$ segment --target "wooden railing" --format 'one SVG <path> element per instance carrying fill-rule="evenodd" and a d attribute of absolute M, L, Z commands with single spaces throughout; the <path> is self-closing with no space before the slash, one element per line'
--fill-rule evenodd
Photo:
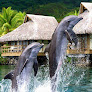
<path fill-rule="evenodd" d="M 16 46 L 1 46 L 1 52 L 4 53 L 9 53 L 14 52 L 12 53 L 17 52 L 22 52 L 23 50 L 23 46 L 19 45 L 14 45 Z"/>
<path fill-rule="evenodd" d="M 2 57 L 3 56 L 20 56 L 23 51 L 26 47 L 26 45 L 16 45 L 12 46 L 1 46 Z M 43 47 L 39 52 L 39 56 L 43 55 L 43 54 L 45 47 Z"/>
<path fill-rule="evenodd" d="M 1 46 L 1 50 L 2 54 L 0 55 L 5 56 L 20 56 L 23 51 L 26 47 L 26 45 L 16 45 L 12 46 Z M 73 49 L 70 49 L 68 45 L 67 52 L 67 54 L 92 54 L 92 50 L 87 48 L 79 49 L 75 49 L 77 48 Z M 38 56 L 43 56 L 46 54 L 43 53 L 47 45 L 44 45 L 44 46 L 39 52 Z"/>
<path fill-rule="evenodd" d="M 70 49 L 68 46 L 67 50 L 67 54 L 92 54 L 92 49 L 87 48 L 75 49 L 77 48 L 73 49 Z"/>

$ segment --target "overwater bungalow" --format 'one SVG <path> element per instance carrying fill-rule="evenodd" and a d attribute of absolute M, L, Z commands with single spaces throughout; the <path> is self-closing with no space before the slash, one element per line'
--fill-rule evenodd
<path fill-rule="evenodd" d="M 80 5 L 79 16 L 83 17 L 83 21 L 82 19 L 79 23 L 77 23 L 73 29 L 76 34 L 77 34 L 79 42 L 78 43 L 78 47 L 76 48 L 72 47 L 74 48 L 69 48 L 68 46 L 67 53 L 70 54 L 92 54 L 92 3 L 82 2 Z"/>
<path fill-rule="evenodd" d="M 49 16 L 35 15 L 30 14 L 26 14 L 24 21 L 24 23 L 17 28 L 11 32 L 10 32 L 5 35 L 1 37 L 0 38 L 0 43 L 4 46 L 1 46 L 1 50 L 2 54 L 0 55 L 5 56 L 20 56 L 22 52 L 28 44 L 31 44 L 33 42 L 38 42 L 46 44 L 43 46 L 45 47 L 43 47 L 38 55 L 39 56 L 44 56 L 44 53 L 43 52 L 45 48 L 50 41 L 53 33 L 58 24 L 57 20 L 53 17 Z"/>

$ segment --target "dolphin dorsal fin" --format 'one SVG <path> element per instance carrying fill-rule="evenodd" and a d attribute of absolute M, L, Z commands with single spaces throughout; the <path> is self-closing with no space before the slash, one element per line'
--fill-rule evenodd
<path fill-rule="evenodd" d="M 3 78 L 6 79 L 11 79 L 12 80 L 14 76 L 14 70 L 10 72 Z"/>

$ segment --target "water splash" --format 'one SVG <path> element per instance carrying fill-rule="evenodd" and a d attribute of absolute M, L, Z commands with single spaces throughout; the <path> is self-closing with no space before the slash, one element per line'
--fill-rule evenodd
<path fill-rule="evenodd" d="M 51 88 L 50 81 L 46 81 L 44 84 L 37 87 L 34 92 L 51 92 Z"/>
<path fill-rule="evenodd" d="M 81 69 L 78 67 L 76 67 L 73 65 L 65 62 L 60 69 L 60 71 L 58 73 L 57 84 L 56 82 L 57 87 L 56 92 L 75 92 L 76 89 L 73 89 L 73 91 L 72 90 L 71 88 L 71 91 L 70 90 L 70 89 L 72 86 L 75 87 L 77 87 L 75 86 L 79 87 L 81 82 L 84 78 L 85 74 L 85 70 L 84 72 L 83 68 Z M 51 89 L 51 81 L 49 77 L 49 69 L 48 65 L 46 66 L 41 66 L 39 69 L 37 76 L 35 78 L 32 74 L 30 81 L 31 81 L 29 85 L 30 87 L 26 90 L 28 91 L 26 91 L 24 86 L 22 85 L 20 90 L 17 91 L 22 92 L 31 92 L 29 91 L 34 92 L 52 92 Z M 11 92 L 11 81 L 7 80 L 2 80 L 0 83 L 0 92 Z"/>
<path fill-rule="evenodd" d="M 1 82 L 0 80 L 0 92 L 12 92 L 11 89 L 11 81 L 9 80 L 5 80 L 3 78 Z"/>

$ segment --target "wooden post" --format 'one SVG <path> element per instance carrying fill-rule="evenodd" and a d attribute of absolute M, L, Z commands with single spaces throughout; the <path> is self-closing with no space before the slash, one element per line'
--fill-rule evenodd
<path fill-rule="evenodd" d="M 91 35 L 87 34 L 87 51 L 88 53 L 86 54 L 89 54 L 90 48 L 90 36 Z"/>
<path fill-rule="evenodd" d="M 3 53 L 2 46 L 1 47 L 1 53 Z"/>
<path fill-rule="evenodd" d="M 84 5 L 80 4 L 80 8 L 79 13 L 80 15 L 83 11 L 83 6 Z"/>

